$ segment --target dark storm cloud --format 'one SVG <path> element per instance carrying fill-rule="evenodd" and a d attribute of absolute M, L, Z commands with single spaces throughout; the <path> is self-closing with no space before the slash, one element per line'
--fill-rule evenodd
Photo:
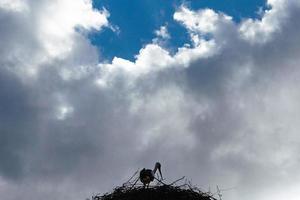
<path fill-rule="evenodd" d="M 24 166 L 27 162 L 26 158 L 28 149 L 35 144 L 36 138 L 36 127 L 32 126 L 32 122 L 38 123 L 38 113 L 34 105 L 32 100 L 34 93 L 30 90 L 22 85 L 20 81 L 10 73 L 2 69 L 0 75 L 0 87 L 1 91 L 0 98 L 1 106 L 0 119 L 1 123 L 0 128 L 1 135 L 0 156 L 1 161 L 0 166 L 2 176 L 13 179 L 18 179 L 22 178 L 25 172 Z"/>

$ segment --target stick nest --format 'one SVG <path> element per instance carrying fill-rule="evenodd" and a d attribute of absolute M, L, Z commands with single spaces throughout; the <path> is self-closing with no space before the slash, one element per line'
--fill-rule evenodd
<path fill-rule="evenodd" d="M 96 195 L 91 200 L 216 200 L 210 193 L 206 193 L 202 192 L 196 187 L 191 187 L 190 185 L 186 184 L 179 186 L 174 186 L 164 184 L 166 185 L 161 185 L 153 186 L 148 188 L 140 187 L 135 186 L 135 187 L 124 185 L 120 187 L 115 188 L 112 193 L 107 193 L 101 196 Z"/>

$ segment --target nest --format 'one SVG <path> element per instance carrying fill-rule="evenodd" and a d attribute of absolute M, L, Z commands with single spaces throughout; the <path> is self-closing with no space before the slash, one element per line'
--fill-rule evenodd
<path fill-rule="evenodd" d="M 216 200 L 211 193 L 207 192 L 207 193 L 203 192 L 199 189 L 197 187 L 193 186 L 189 183 L 185 183 L 178 186 L 174 186 L 177 182 L 183 179 L 184 177 L 170 184 L 166 184 L 159 180 L 158 179 L 156 185 L 146 188 L 142 186 L 137 184 L 137 180 L 133 183 L 129 182 L 129 181 L 125 183 L 120 187 L 115 188 L 112 193 L 107 193 L 103 195 L 97 195 L 92 197 L 92 200 Z"/>

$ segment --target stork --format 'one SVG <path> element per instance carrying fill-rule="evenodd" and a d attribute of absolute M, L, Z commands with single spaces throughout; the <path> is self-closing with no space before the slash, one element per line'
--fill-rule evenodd
<path fill-rule="evenodd" d="M 162 178 L 161 168 L 161 164 L 158 162 L 157 161 L 153 170 L 149 169 L 147 169 L 143 168 L 140 172 L 140 177 L 139 177 L 141 182 L 144 184 L 144 189 L 146 186 L 146 184 L 148 188 L 151 181 L 152 182 L 154 180 L 156 171 L 157 171 L 157 168 L 161 177 L 162 179 L 163 177 Z"/>

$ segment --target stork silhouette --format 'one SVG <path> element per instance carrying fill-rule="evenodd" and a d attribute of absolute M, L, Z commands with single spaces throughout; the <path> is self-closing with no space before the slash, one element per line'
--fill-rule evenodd
<path fill-rule="evenodd" d="M 151 181 L 152 182 L 155 178 L 155 174 L 157 170 L 158 170 L 161 177 L 161 179 L 163 179 L 161 171 L 161 164 L 158 162 L 157 161 L 153 170 L 149 169 L 147 169 L 143 168 L 140 172 L 140 177 L 139 177 L 141 182 L 144 184 L 144 189 L 147 185 L 148 188 Z"/>

